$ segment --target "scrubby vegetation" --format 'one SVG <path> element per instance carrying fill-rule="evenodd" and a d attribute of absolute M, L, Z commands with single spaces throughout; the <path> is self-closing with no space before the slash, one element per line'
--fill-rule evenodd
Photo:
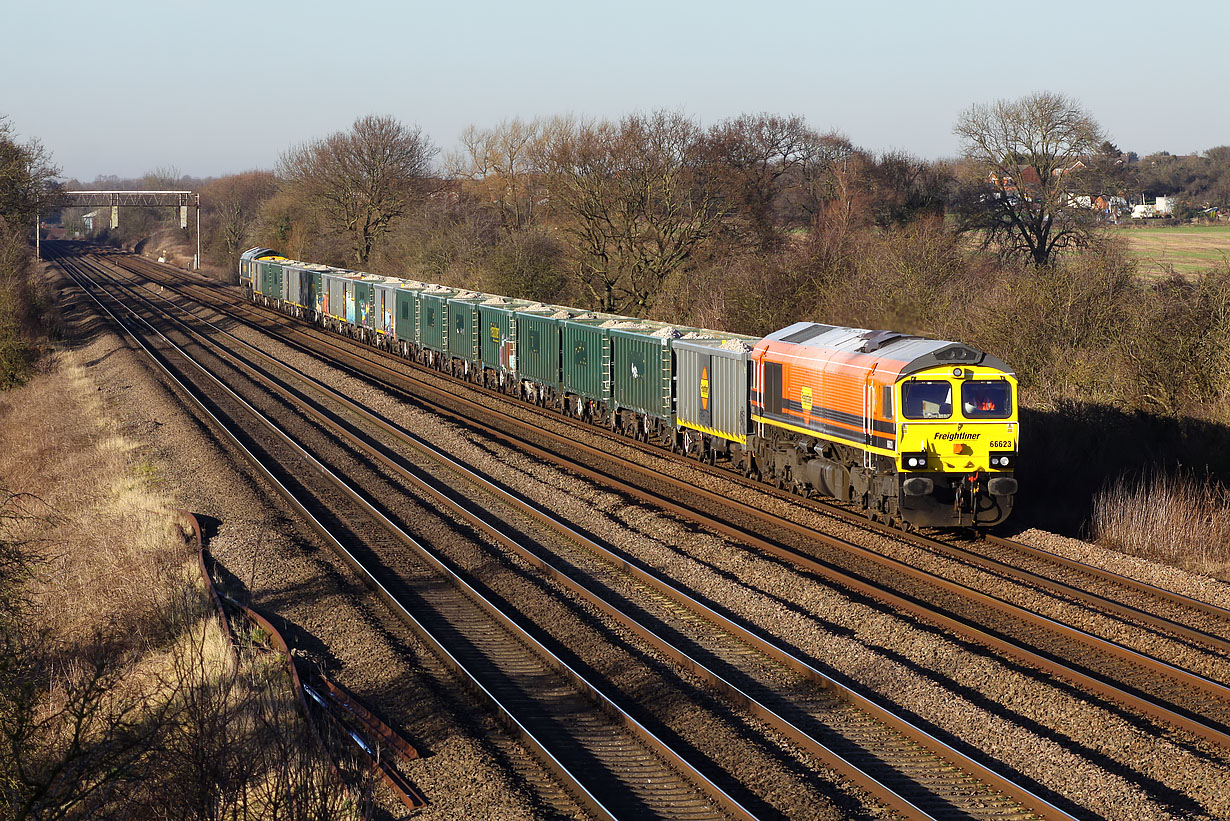
<path fill-rule="evenodd" d="M 37 357 L 36 339 L 44 318 L 42 299 L 30 276 L 32 256 L 29 239 L 37 215 L 46 212 L 56 195 L 55 178 L 60 171 L 52 163 L 49 155 L 37 140 L 20 142 L 7 118 L 0 116 L 0 390 L 23 383 L 29 376 Z"/>
<path fill-rule="evenodd" d="M 1109 482 L 1097 498 L 1090 530 L 1098 541 L 1116 550 L 1195 571 L 1225 578 L 1230 577 L 1230 492 L 1224 484 L 1207 476 L 1197 477 L 1186 471 L 1167 472 L 1157 471 Z"/>
<path fill-rule="evenodd" d="M 12 229 L 4 218 L 0 215 L 0 390 L 22 384 L 31 373 L 36 354 L 30 327 L 35 319 L 33 285 L 29 275 L 31 254 L 24 233 Z"/>
<path fill-rule="evenodd" d="M 193 553 L 187 550 L 178 523 L 136 458 L 134 445 L 113 432 L 82 370 L 60 368 L 2 396 L 0 410 L 0 474 L 8 487 L 38 487 L 38 495 L 0 490 L 0 817 L 11 818 L 319 819 L 361 817 L 353 800 L 342 790 L 300 718 L 289 678 L 279 660 L 248 651 L 236 662 L 205 593 Z M 53 406 L 62 420 L 53 427 L 42 423 Z"/>

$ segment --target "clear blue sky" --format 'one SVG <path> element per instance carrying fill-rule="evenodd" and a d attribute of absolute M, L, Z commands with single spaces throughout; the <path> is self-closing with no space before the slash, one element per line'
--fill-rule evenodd
<path fill-rule="evenodd" d="M 927 158 L 955 156 L 954 118 L 970 104 L 1049 90 L 1078 98 L 1124 151 L 1185 153 L 1230 143 L 1230 111 L 1225 52 L 1230 26 L 1230 3 L 1084 2 L 1015 4 L 988 2 L 694 2 L 619 0 L 611 3 L 462 0 L 456 3 L 284 0 L 61 0 L 48 4 L 4 0 L 0 21 L 7 35 L 0 56 L 0 108 L 23 137 L 39 137 L 67 174 L 88 181 L 99 175 L 137 176 L 161 166 L 204 177 L 272 166 L 289 146 L 348 127 L 357 115 L 387 114 L 420 126 L 446 152 L 467 124 L 493 125 L 506 118 L 566 113 L 607 117 L 660 108 L 681 109 L 707 125 L 741 113 L 800 114 L 817 129 L 842 131 L 857 145 L 874 150 L 899 149 Z"/>

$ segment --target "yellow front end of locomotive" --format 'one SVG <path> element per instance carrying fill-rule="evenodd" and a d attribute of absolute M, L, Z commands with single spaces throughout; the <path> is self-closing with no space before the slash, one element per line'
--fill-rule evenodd
<path fill-rule="evenodd" d="M 1016 466 L 1019 433 L 1017 383 L 1013 376 L 992 368 L 955 367 L 929 369 L 912 374 L 897 383 L 898 419 L 898 469 L 903 472 L 954 473 L 968 474 L 1012 472 Z"/>

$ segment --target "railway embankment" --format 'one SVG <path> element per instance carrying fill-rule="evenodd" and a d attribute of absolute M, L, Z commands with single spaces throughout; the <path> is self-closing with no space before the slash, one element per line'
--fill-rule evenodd
<path fill-rule="evenodd" d="M 1018 469 L 1022 497 L 1011 526 L 1022 529 L 1036 527 L 1066 536 L 1092 539 L 1105 548 L 1230 582 L 1230 508 L 1223 477 L 1230 476 L 1230 427 L 1212 420 L 1131 412 L 1106 404 L 1065 403 L 1048 410 L 1022 408 L 1022 429 L 1028 431 Z"/>
<path fill-rule="evenodd" d="M 0 394 L 0 539 L 4 564 L 0 579 L 4 664 L 0 666 L 0 743 L 5 748 L 0 774 L 6 786 L 2 806 L 16 817 L 103 812 L 125 816 L 178 814 L 200 801 L 202 811 L 222 790 L 257 807 L 285 800 L 270 789 L 272 766 L 281 778 L 307 786 L 317 802 L 346 816 L 346 796 L 306 737 L 287 675 L 269 674 L 263 662 L 246 655 L 237 661 L 208 599 L 176 507 L 179 499 L 152 447 L 167 433 L 166 420 L 123 343 L 104 329 L 97 316 L 78 312 L 71 300 L 59 306 L 64 310 L 63 343 L 45 350 L 35 374 L 26 384 Z"/>

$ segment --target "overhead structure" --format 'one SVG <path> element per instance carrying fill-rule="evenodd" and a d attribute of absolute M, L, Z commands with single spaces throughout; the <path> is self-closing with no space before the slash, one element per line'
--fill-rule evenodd
<path fill-rule="evenodd" d="M 196 211 L 196 233 L 197 247 L 193 265 L 194 271 L 200 267 L 200 194 L 192 191 L 72 191 L 62 192 L 61 207 L 110 208 L 110 228 L 117 228 L 119 224 L 119 208 L 124 207 L 178 207 L 181 229 L 188 228 L 188 211 L 190 207 Z"/>

